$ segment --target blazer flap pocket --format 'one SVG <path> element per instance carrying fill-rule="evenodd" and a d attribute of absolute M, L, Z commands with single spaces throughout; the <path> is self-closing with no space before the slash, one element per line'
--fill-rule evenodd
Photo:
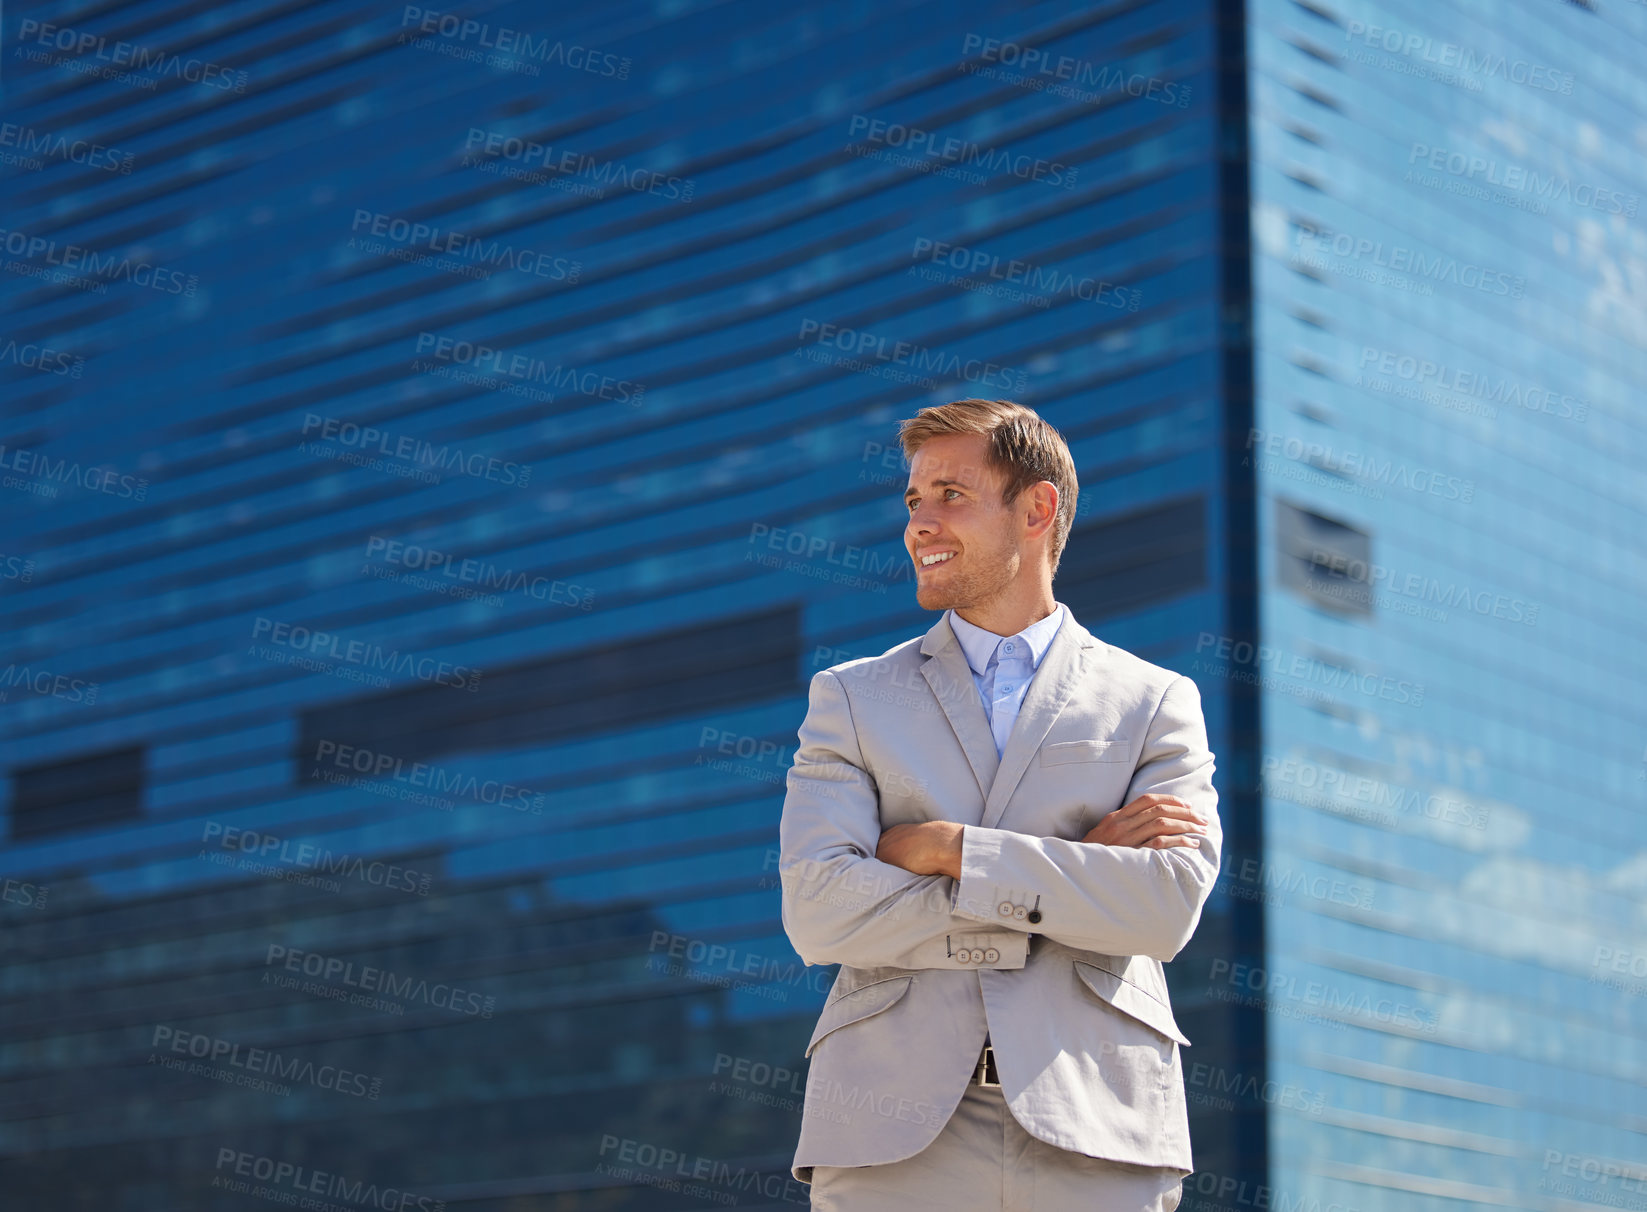
<path fill-rule="evenodd" d="M 1141 988 L 1098 966 L 1081 961 L 1073 961 L 1076 974 L 1093 993 L 1116 1009 L 1183 1045 L 1192 1044 L 1176 1024 L 1169 1006 L 1155 998 Z"/>
<path fill-rule="evenodd" d="M 1105 740 L 1080 740 L 1061 742 L 1043 746 L 1039 752 L 1039 765 L 1046 766 L 1078 762 L 1101 761 L 1126 761 L 1129 754 L 1129 741 L 1125 738 L 1118 737 Z"/>
<path fill-rule="evenodd" d="M 821 1014 L 804 1055 L 809 1057 L 822 1039 L 835 1030 L 885 1011 L 902 998 L 910 987 L 912 975 L 903 975 L 884 979 L 861 987 L 826 1004 Z"/>

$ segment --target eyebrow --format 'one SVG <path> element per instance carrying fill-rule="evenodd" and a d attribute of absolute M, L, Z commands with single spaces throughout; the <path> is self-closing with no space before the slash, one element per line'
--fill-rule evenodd
<path fill-rule="evenodd" d="M 950 479 L 936 479 L 931 482 L 932 486 L 940 488 L 947 487 L 965 488 L 961 481 Z M 904 497 L 906 501 L 912 496 L 918 495 L 919 490 L 915 487 L 908 487 Z"/>

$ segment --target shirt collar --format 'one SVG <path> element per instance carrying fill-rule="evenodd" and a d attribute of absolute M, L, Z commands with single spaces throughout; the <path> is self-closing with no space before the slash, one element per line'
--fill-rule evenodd
<path fill-rule="evenodd" d="M 962 618 L 952 609 L 946 612 L 952 629 L 966 656 L 971 670 L 980 676 L 985 673 L 989 662 L 1001 640 L 1007 638 L 979 627 Z M 1055 610 L 1045 618 L 1030 625 L 1017 634 L 1030 649 L 1033 668 L 1038 667 L 1058 630 L 1067 611 L 1063 603 L 1058 603 Z"/>

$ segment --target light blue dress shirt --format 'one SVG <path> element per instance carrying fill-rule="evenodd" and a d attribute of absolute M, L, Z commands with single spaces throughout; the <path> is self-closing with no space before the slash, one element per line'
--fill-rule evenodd
<path fill-rule="evenodd" d="M 1051 614 L 1011 637 L 1003 637 L 966 621 L 951 610 L 947 612 L 950 625 L 966 656 L 996 743 L 998 757 L 1002 754 L 1019 713 L 1027 688 L 1067 613 L 1067 608 L 1060 602 Z"/>

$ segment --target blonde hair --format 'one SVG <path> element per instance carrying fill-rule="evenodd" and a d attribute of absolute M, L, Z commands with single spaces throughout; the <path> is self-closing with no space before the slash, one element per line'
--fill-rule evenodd
<path fill-rule="evenodd" d="M 955 434 L 981 434 L 988 439 L 987 465 L 1005 475 L 1002 504 L 1011 504 L 1028 486 L 1048 480 L 1058 489 L 1058 503 L 1048 548 L 1052 572 L 1056 571 L 1075 516 L 1078 482 L 1072 457 L 1062 435 L 1030 408 L 1010 401 L 970 398 L 921 409 L 915 416 L 899 422 L 899 438 L 906 459 L 912 459 L 919 448 L 934 437 Z"/>

